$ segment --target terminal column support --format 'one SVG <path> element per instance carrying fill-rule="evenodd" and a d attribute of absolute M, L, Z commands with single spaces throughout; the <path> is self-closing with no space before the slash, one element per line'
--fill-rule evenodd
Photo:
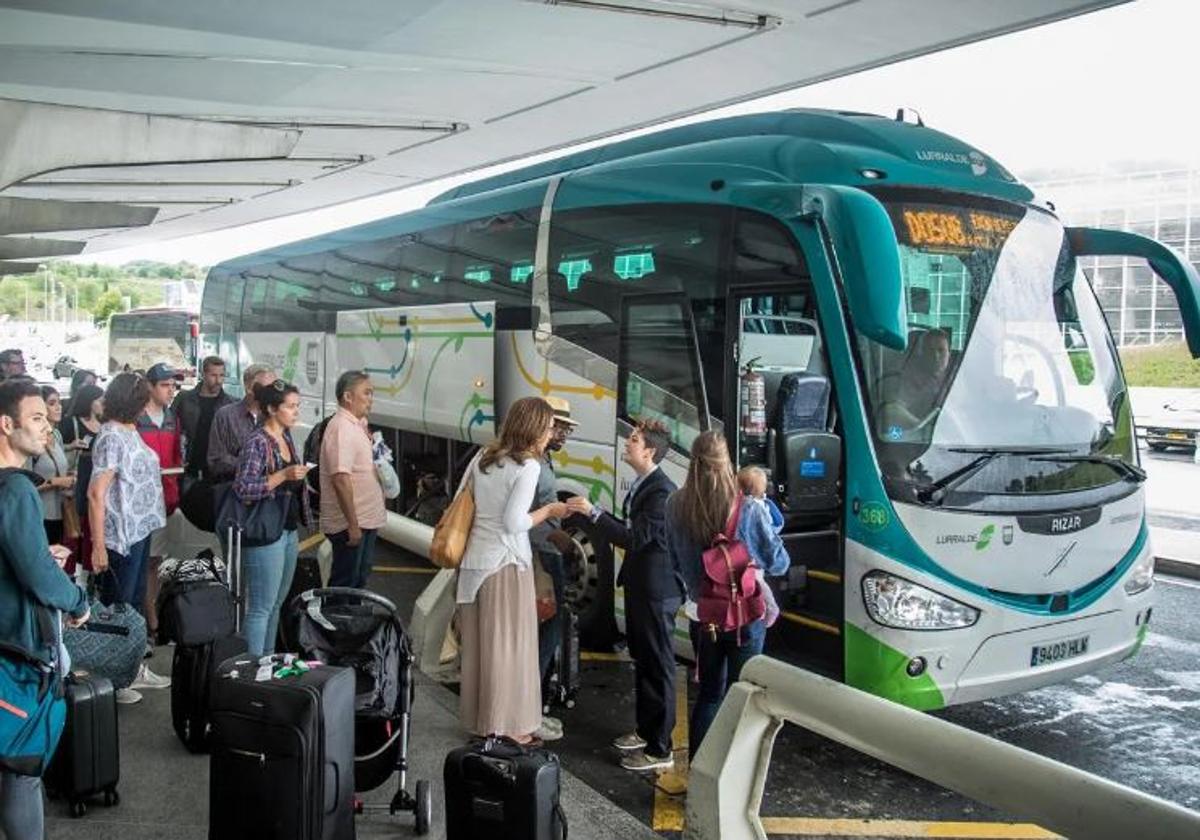
<path fill-rule="evenodd" d="M 180 118 L 0 99 L 0 137 L 5 138 L 5 149 L 0 158 L 0 189 L 28 178 L 54 170 L 89 166 L 286 158 L 298 141 L 301 132 Z"/>

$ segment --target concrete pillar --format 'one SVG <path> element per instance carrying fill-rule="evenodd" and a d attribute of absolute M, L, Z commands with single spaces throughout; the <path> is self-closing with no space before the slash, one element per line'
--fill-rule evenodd
<path fill-rule="evenodd" d="M 80 241 L 76 241 L 29 237 L 0 237 L 0 259 L 22 259 L 48 257 L 73 256 L 82 252 L 86 243 Z"/>
<path fill-rule="evenodd" d="M 0 158 L 0 188 L 46 172 L 70 167 L 286 158 L 300 138 L 300 131 L 37 103 L 0 98 L 0 135 L 6 142 Z"/>
<path fill-rule="evenodd" d="M 64 230 L 86 230 L 100 228 L 133 227 L 143 226 L 152 222 L 159 208 L 104 202 L 77 202 L 23 198 L 11 198 L 0 195 L 0 234 L 50 232 Z"/>

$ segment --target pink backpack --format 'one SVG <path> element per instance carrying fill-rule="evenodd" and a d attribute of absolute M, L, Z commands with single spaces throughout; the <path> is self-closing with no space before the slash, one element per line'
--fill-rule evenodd
<path fill-rule="evenodd" d="M 744 501 L 743 495 L 739 493 L 729 520 L 724 531 L 717 534 L 710 548 L 702 553 L 703 575 L 701 579 L 698 612 L 699 621 L 711 632 L 739 631 L 738 642 L 740 646 L 740 628 L 765 616 L 765 600 L 758 583 L 757 568 L 746 545 L 735 537 Z"/>

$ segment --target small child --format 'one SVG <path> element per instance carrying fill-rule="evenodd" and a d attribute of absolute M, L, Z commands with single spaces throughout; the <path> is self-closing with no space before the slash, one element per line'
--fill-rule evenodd
<path fill-rule="evenodd" d="M 756 466 L 746 466 L 736 474 L 739 487 L 749 503 L 763 505 L 768 512 L 773 526 L 777 532 L 781 531 L 784 523 L 784 517 L 775 502 L 766 496 L 768 481 L 764 470 Z M 780 615 L 780 611 L 770 586 L 767 583 L 762 569 L 757 569 L 759 586 L 763 593 L 766 610 L 764 618 L 767 627 L 771 627 Z"/>

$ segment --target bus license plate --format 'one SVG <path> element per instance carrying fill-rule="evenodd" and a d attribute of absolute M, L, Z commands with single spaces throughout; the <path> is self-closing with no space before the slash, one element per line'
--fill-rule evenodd
<path fill-rule="evenodd" d="M 1075 638 L 1032 647 L 1030 666 L 1034 667 L 1051 664 L 1084 655 L 1088 652 L 1090 636 L 1083 636 Z"/>

